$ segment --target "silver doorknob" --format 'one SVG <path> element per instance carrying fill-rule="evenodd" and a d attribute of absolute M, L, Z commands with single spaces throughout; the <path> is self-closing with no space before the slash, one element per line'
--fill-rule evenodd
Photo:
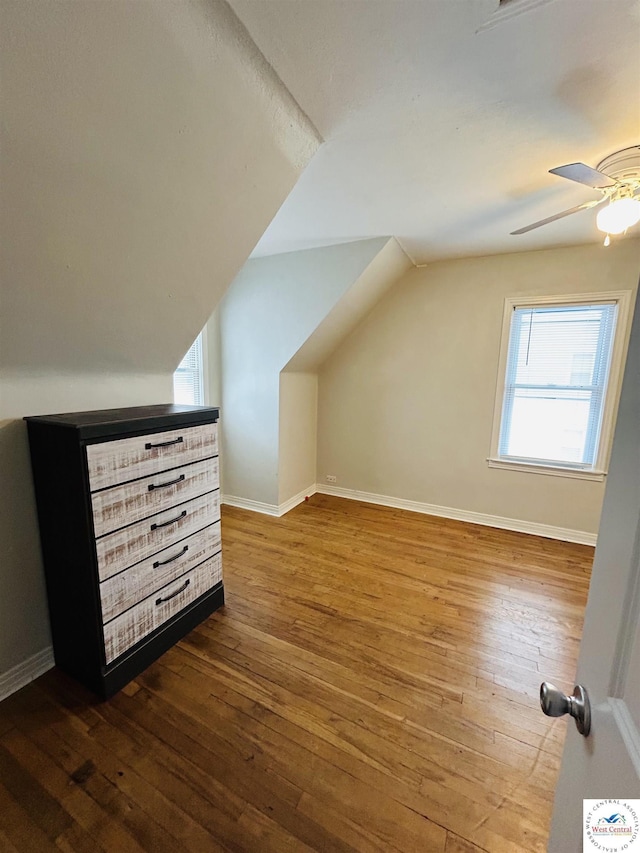
<path fill-rule="evenodd" d="M 540 688 L 540 704 L 545 716 L 558 717 L 568 714 L 575 719 L 577 730 L 585 737 L 589 735 L 591 724 L 591 715 L 589 699 L 585 688 L 580 685 L 575 686 L 573 696 L 567 696 L 552 684 L 544 681 Z"/>

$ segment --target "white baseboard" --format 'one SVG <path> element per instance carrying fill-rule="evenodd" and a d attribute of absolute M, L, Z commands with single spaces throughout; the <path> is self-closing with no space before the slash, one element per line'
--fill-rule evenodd
<path fill-rule="evenodd" d="M 11 669 L 0 675 L 0 701 L 17 691 L 50 669 L 54 666 L 53 647 L 47 647 Z"/>
<path fill-rule="evenodd" d="M 596 546 L 597 534 L 515 519 L 429 504 L 371 493 L 320 484 L 316 484 L 315 492 L 395 508 L 487 526 L 524 533 L 575 543 Z"/>
<path fill-rule="evenodd" d="M 225 494 L 221 496 L 221 503 L 227 505 L 260 513 L 273 516 L 278 516 L 278 506 L 230 495 Z"/>
<path fill-rule="evenodd" d="M 276 517 L 281 517 L 317 491 L 317 485 L 313 484 L 306 489 L 303 490 L 282 504 L 274 505 L 230 495 L 222 495 L 221 502 L 224 504 Z"/>
<path fill-rule="evenodd" d="M 316 493 L 317 489 L 316 484 L 312 484 L 307 489 L 303 490 L 285 502 L 279 505 L 278 510 L 278 516 L 282 516 L 301 503 L 308 497 L 309 497 Z"/>

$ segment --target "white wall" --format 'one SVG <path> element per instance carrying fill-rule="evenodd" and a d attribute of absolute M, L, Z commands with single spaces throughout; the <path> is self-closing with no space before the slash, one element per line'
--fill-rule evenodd
<path fill-rule="evenodd" d="M 487 468 L 486 458 L 489 454 L 504 300 L 506 296 L 540 295 L 637 288 L 640 265 L 640 241 L 627 239 L 609 247 L 591 246 L 442 262 L 411 271 L 382 299 L 365 320 L 326 361 L 319 373 L 318 422 L 318 483 L 325 483 L 326 474 L 336 475 L 338 487 L 443 507 L 593 533 L 597 531 L 604 483 Z"/>
<path fill-rule="evenodd" d="M 48 642 L 48 629 L 23 415 L 170 401 L 172 372 L 288 193 L 321 140 L 223 0 L 124 0 L 63 2 L 7 0 L 0 4 L 0 69 L 2 85 L 0 330 L 0 501 L 0 674 L 28 659 Z"/>
<path fill-rule="evenodd" d="M 234 281 L 221 303 L 219 311 L 221 350 L 222 416 L 222 441 L 224 460 L 224 492 L 227 497 L 255 501 L 273 506 L 278 505 L 279 395 L 280 373 L 334 306 L 372 262 L 387 242 L 387 237 L 249 260 Z"/>

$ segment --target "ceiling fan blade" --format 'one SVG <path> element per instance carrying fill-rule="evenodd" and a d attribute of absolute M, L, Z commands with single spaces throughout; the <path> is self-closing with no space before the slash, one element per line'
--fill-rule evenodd
<path fill-rule="evenodd" d="M 518 235 L 526 233 L 534 229 L 565 217 L 579 211 L 595 207 L 607 201 L 607 197 L 583 204 L 564 211 L 544 219 L 536 222 L 510 233 L 513 235 Z"/>
<path fill-rule="evenodd" d="M 616 184 L 616 180 L 609 176 L 590 167 L 583 163 L 572 163 L 549 170 L 551 174 L 557 175 L 564 178 L 581 183 L 594 188 L 600 189 L 612 186 Z"/>

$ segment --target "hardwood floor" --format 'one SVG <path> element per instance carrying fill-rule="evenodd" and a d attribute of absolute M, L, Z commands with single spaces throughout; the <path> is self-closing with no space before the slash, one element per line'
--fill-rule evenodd
<path fill-rule="evenodd" d="M 538 705 L 539 683 L 546 679 L 572 689 L 594 549 L 318 495 L 279 520 L 225 507 L 223 527 L 226 605 L 114 698 L 102 704 L 55 669 L 0 704 L 0 851 L 195 851 L 377 851 L 387 853 L 534 853 L 545 850 L 554 788 L 567 722 L 543 717 Z"/>

